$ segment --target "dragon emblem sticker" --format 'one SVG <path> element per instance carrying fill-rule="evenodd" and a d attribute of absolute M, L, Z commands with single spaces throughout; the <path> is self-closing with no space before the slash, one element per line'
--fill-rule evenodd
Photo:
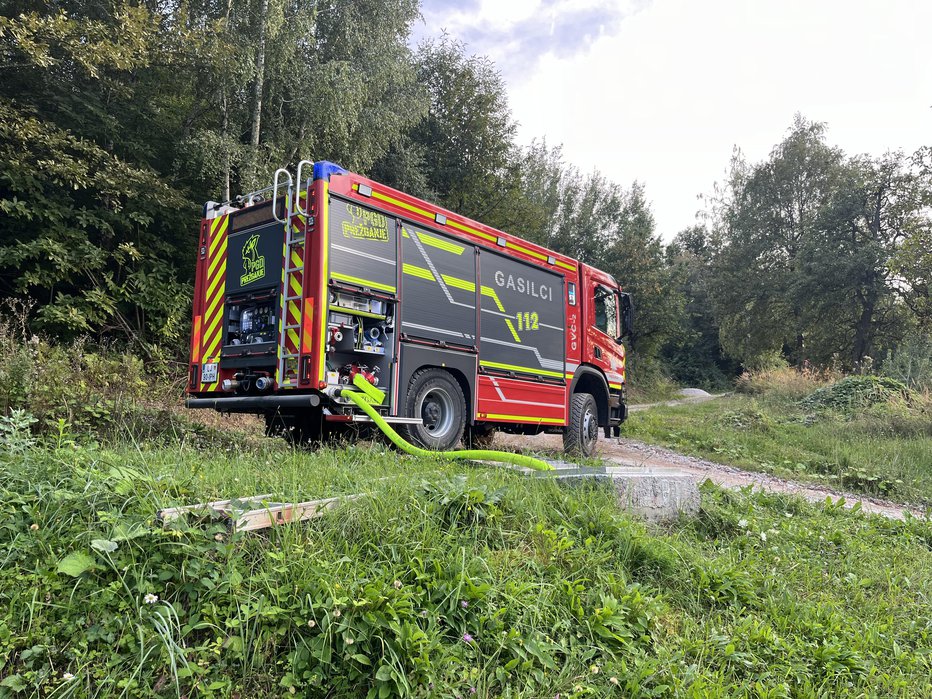
<path fill-rule="evenodd" d="M 242 249 L 243 268 L 244 272 L 240 279 L 240 285 L 245 286 L 261 279 L 265 276 L 265 256 L 258 253 L 259 234 L 254 234 L 247 239 Z"/>

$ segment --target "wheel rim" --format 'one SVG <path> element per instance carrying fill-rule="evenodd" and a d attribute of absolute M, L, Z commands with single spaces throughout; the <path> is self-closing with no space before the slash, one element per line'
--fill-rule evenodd
<path fill-rule="evenodd" d="M 583 417 L 583 421 L 582 438 L 584 446 L 588 450 L 594 444 L 597 439 L 598 433 L 598 426 L 597 419 L 591 410 L 587 408 Z"/>
<path fill-rule="evenodd" d="M 429 390 L 424 396 L 421 402 L 420 414 L 425 428 L 430 435 L 436 438 L 442 438 L 452 429 L 454 408 L 453 398 L 445 389 L 436 387 Z"/>

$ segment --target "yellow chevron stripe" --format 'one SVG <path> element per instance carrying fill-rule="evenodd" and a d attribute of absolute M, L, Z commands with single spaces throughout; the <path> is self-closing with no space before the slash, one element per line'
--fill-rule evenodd
<path fill-rule="evenodd" d="M 222 287 L 219 292 L 214 296 L 212 301 L 205 314 L 205 317 L 209 318 L 213 316 L 214 311 L 218 308 L 218 305 L 222 305 L 223 300 L 224 296 L 223 289 Z M 223 277 L 222 275 L 218 275 L 218 279 Z M 207 297 L 210 298 L 210 295 Z"/>
<path fill-rule="evenodd" d="M 209 266 L 207 276 L 208 280 L 212 277 L 215 270 L 219 264 L 220 264 L 224 257 L 222 254 L 217 254 L 212 260 Z M 216 278 L 214 281 L 216 282 Z"/>
<path fill-rule="evenodd" d="M 300 268 L 302 265 L 302 260 L 301 255 L 299 255 L 297 251 L 293 248 L 291 252 L 291 263 L 293 268 Z"/>
<path fill-rule="evenodd" d="M 294 328 L 288 328 L 288 338 L 293 344 L 295 351 L 298 351 L 299 347 L 299 337 L 297 333 Z"/>
<path fill-rule="evenodd" d="M 209 225 L 209 230 L 211 235 L 214 235 L 217 230 L 219 225 L 222 223 L 226 216 L 219 216 L 211 221 Z"/>
<path fill-rule="evenodd" d="M 218 334 L 210 344 L 207 349 L 204 353 L 202 359 L 203 362 L 207 363 L 209 359 L 214 358 L 219 347 L 220 339 L 222 334 Z"/>
<path fill-rule="evenodd" d="M 226 265 L 224 261 L 210 285 L 205 296 L 205 300 L 213 299 L 214 292 L 221 283 L 225 284 L 225 269 Z"/>
<path fill-rule="evenodd" d="M 423 243 L 452 253 L 457 255 L 461 255 L 465 249 L 464 247 L 431 235 L 422 232 L 418 232 L 418 237 Z"/>
<path fill-rule="evenodd" d="M 214 334 L 223 315 L 222 313 L 217 313 L 212 319 L 207 329 L 204 334 L 204 339 L 212 338 Z"/>
<path fill-rule="evenodd" d="M 361 286 L 385 291 L 393 293 L 396 292 L 396 287 L 344 274 L 334 272 L 330 274 L 332 278 Z"/>
<path fill-rule="evenodd" d="M 302 294 L 302 288 L 295 275 L 290 275 L 289 284 L 291 290 L 293 294 L 298 295 Z"/>
<path fill-rule="evenodd" d="M 521 343 L 521 340 L 516 331 L 511 320 L 506 317 L 504 320 L 516 342 Z"/>
<path fill-rule="evenodd" d="M 229 216 L 225 216 L 218 220 L 218 225 L 212 229 L 212 236 L 209 248 L 210 253 L 212 256 L 220 241 L 225 241 L 226 237 L 225 233 Z"/>
<path fill-rule="evenodd" d="M 441 275 L 444 282 L 449 286 L 474 293 L 475 291 L 475 284 L 466 280 L 461 279 L 447 275 Z"/>
<path fill-rule="evenodd" d="M 436 281 L 431 271 L 425 268 L 406 263 L 403 263 L 403 272 L 408 275 L 432 281 Z"/>
<path fill-rule="evenodd" d="M 494 362 L 484 361 L 480 361 L 480 365 L 488 367 L 511 371 L 516 371 L 555 377 L 558 378 L 564 378 L 563 373 L 545 370 L 537 368 L 533 368 Z"/>
<path fill-rule="evenodd" d="M 486 286 L 481 286 L 481 291 L 482 295 L 492 298 L 500 312 L 504 313 L 505 309 L 495 291 L 493 288 Z"/>

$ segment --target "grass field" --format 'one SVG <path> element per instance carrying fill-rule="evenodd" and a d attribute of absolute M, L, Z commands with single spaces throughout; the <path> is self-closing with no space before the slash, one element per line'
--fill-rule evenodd
<path fill-rule="evenodd" d="M 875 407 L 853 414 L 811 410 L 790 397 L 734 395 L 701 404 L 653 408 L 649 411 L 633 413 L 623 427 L 622 435 L 746 469 L 766 472 L 902 501 L 928 505 L 932 504 L 932 417 L 911 411 L 900 405 Z"/>
<path fill-rule="evenodd" d="M 301 454 L 269 442 L 219 450 L 172 447 L 20 447 L 0 457 L 0 696 L 82 697 L 87 696 L 543 697 L 672 696 L 707 697 L 927 696 L 932 693 L 932 595 L 932 526 L 920 521 L 893 522 L 788 498 L 704 489 L 701 515 L 662 529 L 649 529 L 617 512 L 611 492 L 600 486 L 567 488 L 505 471 L 409 458 L 373 446 Z M 368 494 L 315 521 L 257 533 L 229 534 L 218 522 L 193 522 L 165 531 L 152 525 L 158 507 L 261 493 L 297 500 L 352 492 Z"/>

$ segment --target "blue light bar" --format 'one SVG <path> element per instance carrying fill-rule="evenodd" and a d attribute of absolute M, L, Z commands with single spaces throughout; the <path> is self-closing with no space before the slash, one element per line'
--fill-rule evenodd
<path fill-rule="evenodd" d="M 324 179 L 329 180 L 332 175 L 339 175 L 348 174 L 348 171 L 336 164 L 328 161 L 319 161 L 314 163 L 313 176 L 314 180 Z"/>

